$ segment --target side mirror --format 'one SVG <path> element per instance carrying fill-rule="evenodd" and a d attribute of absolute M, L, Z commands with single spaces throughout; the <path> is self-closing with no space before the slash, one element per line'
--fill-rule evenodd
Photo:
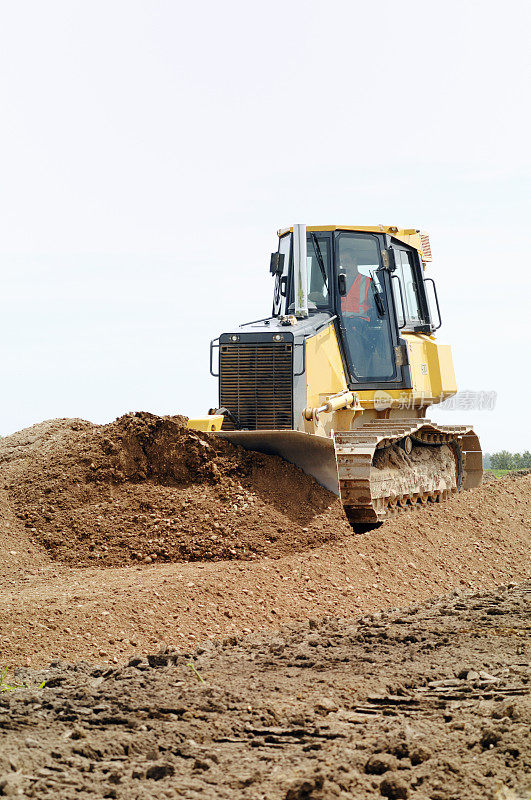
<path fill-rule="evenodd" d="M 339 272 L 338 277 L 338 291 L 340 296 L 346 296 L 347 294 L 346 280 L 346 276 L 344 272 Z"/>
<path fill-rule="evenodd" d="M 270 270 L 271 275 L 282 275 L 284 267 L 284 263 L 285 255 L 278 252 L 271 253 Z"/>
<path fill-rule="evenodd" d="M 382 260 L 384 268 L 393 273 L 396 269 L 396 265 L 395 252 L 393 248 L 386 249 L 382 249 Z"/>

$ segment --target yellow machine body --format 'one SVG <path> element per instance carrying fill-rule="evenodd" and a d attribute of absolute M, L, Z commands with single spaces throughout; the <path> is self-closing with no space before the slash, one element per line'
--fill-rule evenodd
<path fill-rule="evenodd" d="M 210 347 L 219 350 L 219 408 L 203 417 L 188 420 L 189 427 L 221 436 L 245 447 L 281 456 L 315 477 L 323 485 L 340 495 L 351 523 L 376 523 L 401 507 L 443 498 L 462 487 L 471 488 L 481 483 L 481 448 L 470 426 L 437 426 L 425 419 L 426 409 L 454 395 L 457 389 L 450 346 L 439 343 L 434 335 L 441 317 L 434 321 L 424 273 L 432 255 L 428 235 L 419 230 L 385 226 L 296 226 L 279 230 L 279 250 L 271 257 L 275 286 L 272 316 L 218 337 Z M 361 255 L 351 268 L 366 289 L 365 302 L 352 324 L 366 320 L 367 330 L 376 332 L 371 340 L 361 327 L 348 329 L 352 316 L 341 298 L 347 295 L 346 256 L 341 254 L 341 246 Z M 358 378 L 352 346 L 370 349 L 373 366 L 382 360 L 381 351 L 393 360 L 393 378 Z M 411 303 L 418 303 L 417 318 L 412 322 L 408 316 Z M 371 258 L 376 263 L 372 272 L 361 266 Z M 428 457 L 433 459 L 424 479 L 423 470 Z M 387 457 L 391 448 L 395 454 L 389 463 Z M 384 341 L 382 332 L 388 332 L 389 341 Z"/>
<path fill-rule="evenodd" d="M 358 390 L 356 394 L 360 403 L 355 416 L 358 420 L 357 424 L 363 424 L 370 418 L 408 417 L 424 415 L 426 407 L 443 401 L 456 393 L 457 388 L 450 346 L 438 343 L 434 337 L 421 334 L 405 333 L 413 385 L 410 389 Z M 330 325 L 306 341 L 307 379 L 307 408 L 317 408 L 330 397 L 348 389 L 347 381 L 335 328 Z M 354 421 L 345 419 L 351 412 L 346 409 L 335 411 L 328 421 L 326 435 L 330 435 L 330 430 L 344 430 L 345 423 L 351 428 Z M 310 431 L 311 427 L 306 420 L 300 420 L 295 429 Z M 313 432 L 323 435 L 322 427 L 315 425 Z"/>

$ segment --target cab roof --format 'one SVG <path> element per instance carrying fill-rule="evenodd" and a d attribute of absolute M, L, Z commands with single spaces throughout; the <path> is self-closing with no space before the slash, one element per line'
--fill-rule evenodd
<path fill-rule="evenodd" d="M 337 225 L 316 225 L 314 226 L 307 226 L 307 230 L 311 232 L 338 231 L 357 232 L 380 233 L 385 233 L 407 244 L 416 248 L 420 254 L 424 263 L 432 260 L 431 248 L 428 234 L 420 229 L 403 229 L 396 226 L 377 225 L 373 226 Z M 286 227 L 278 230 L 277 233 L 279 238 L 289 232 L 293 232 L 293 227 Z"/>

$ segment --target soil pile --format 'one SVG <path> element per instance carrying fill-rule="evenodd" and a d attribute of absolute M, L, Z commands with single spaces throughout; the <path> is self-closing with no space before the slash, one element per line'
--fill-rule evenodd
<path fill-rule="evenodd" d="M 491 481 L 471 492 L 462 492 L 443 504 L 434 504 L 398 516 L 364 535 L 355 534 L 345 519 L 339 501 L 298 470 L 281 460 L 243 451 L 227 443 L 186 430 L 181 417 L 162 418 L 147 414 L 130 414 L 105 427 L 78 420 L 58 420 L 40 424 L 0 441 L 0 666 L 47 664 L 51 658 L 121 660 L 164 643 L 194 645 L 206 636 L 221 636 L 244 630 L 270 629 L 312 615 L 349 614 L 417 601 L 457 587 L 480 590 L 529 577 L 531 474 Z"/>
<path fill-rule="evenodd" d="M 97 796 L 127 800 L 203 799 L 331 800 L 337 798 L 409 798 L 413 800 L 523 800 L 529 797 L 531 748 L 528 661 L 523 650 L 529 630 L 529 596 L 531 585 L 514 585 L 486 593 L 453 593 L 427 603 L 361 617 L 331 618 L 290 625 L 272 634 L 209 640 L 193 652 L 165 650 L 112 667 L 56 662 L 43 671 L 18 670 L 15 680 L 35 687 L 0 694 L 0 725 L 3 745 L 0 757 L 0 791 L 4 795 L 59 800 Z M 44 679 L 46 688 L 35 689 Z"/>
<path fill-rule="evenodd" d="M 142 411 L 123 416 L 111 424 L 100 426 L 78 419 L 51 420 L 0 440 L 0 482 L 14 516 L 27 528 L 33 541 L 43 546 L 53 558 L 80 566 L 92 564 L 120 565 L 132 562 L 214 560 L 264 556 L 277 557 L 301 548 L 313 546 L 349 529 L 336 498 L 299 470 L 278 458 L 248 452 L 228 442 L 186 429 L 184 417 L 160 417 Z"/>

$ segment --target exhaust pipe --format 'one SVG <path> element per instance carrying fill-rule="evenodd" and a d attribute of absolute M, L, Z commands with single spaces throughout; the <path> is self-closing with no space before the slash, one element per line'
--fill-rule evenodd
<path fill-rule="evenodd" d="M 295 316 L 298 318 L 304 318 L 308 317 L 307 278 L 307 251 L 306 228 L 306 224 L 295 224 L 293 228 L 294 260 L 294 281 L 295 303 Z"/>

